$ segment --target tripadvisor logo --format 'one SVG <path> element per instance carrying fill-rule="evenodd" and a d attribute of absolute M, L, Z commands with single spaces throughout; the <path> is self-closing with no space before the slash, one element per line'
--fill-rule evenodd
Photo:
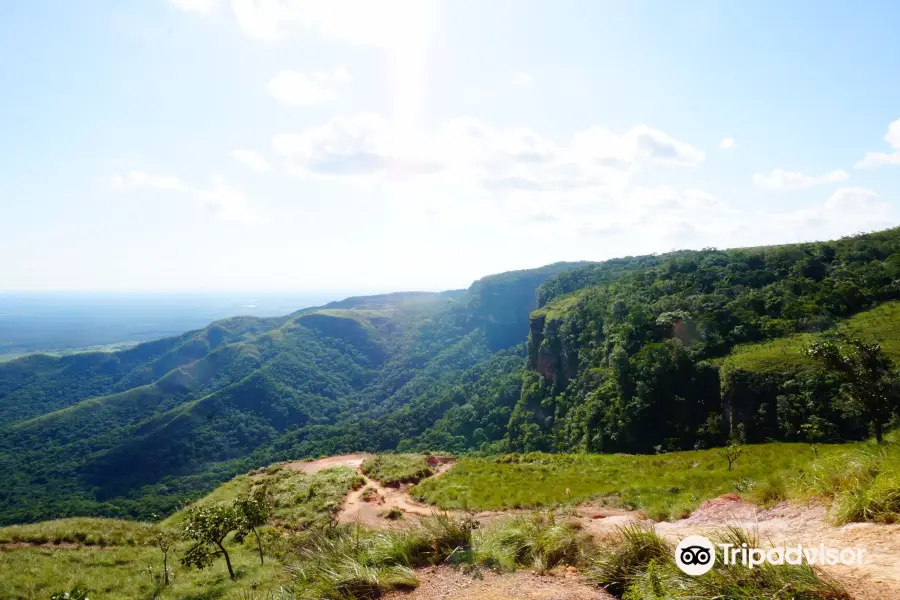
<path fill-rule="evenodd" d="M 675 560 L 677 565 L 684 573 L 694 576 L 705 574 L 714 566 L 716 558 L 715 547 L 707 537 L 693 535 L 682 539 L 675 550 Z"/>
<path fill-rule="evenodd" d="M 862 565 L 866 548 L 835 548 L 827 547 L 822 544 L 815 546 L 774 547 L 767 550 L 751 547 L 746 543 L 739 545 L 723 543 L 717 545 L 722 551 L 723 564 L 728 565 L 740 564 L 750 569 L 757 567 L 766 563 L 774 565 L 799 565 L 805 563 L 809 565 Z M 692 535 L 682 539 L 675 550 L 675 562 L 684 573 L 694 576 L 702 575 L 712 569 L 716 561 L 716 546 L 705 536 Z"/>

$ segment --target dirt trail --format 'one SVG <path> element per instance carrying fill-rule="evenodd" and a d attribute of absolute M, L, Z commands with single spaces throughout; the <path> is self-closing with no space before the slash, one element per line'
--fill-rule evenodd
<path fill-rule="evenodd" d="M 794 504 L 783 502 L 768 510 L 760 510 L 755 506 L 729 494 L 706 502 L 688 518 L 671 523 L 658 523 L 655 527 L 665 537 L 676 540 L 692 534 L 708 535 L 729 525 L 735 525 L 756 533 L 763 547 L 787 547 L 799 544 L 811 547 L 824 546 L 838 548 L 865 548 L 866 552 L 861 566 L 836 565 L 823 567 L 824 571 L 842 582 L 856 598 L 868 600 L 895 600 L 900 597 L 900 525 L 887 525 L 868 523 L 855 523 L 837 527 L 827 524 L 827 509 L 822 503 Z"/>
<path fill-rule="evenodd" d="M 523 571 L 501 574 L 488 570 L 482 570 L 477 578 L 463 573 L 451 567 L 443 566 L 423 569 L 416 571 L 421 583 L 414 591 L 397 591 L 386 594 L 383 598 L 387 600 L 614 600 L 613 596 L 602 590 L 589 586 L 578 576 L 568 576 L 536 575 Z"/>
<path fill-rule="evenodd" d="M 855 523 L 836 528 L 827 523 L 826 506 L 816 503 L 802 505 L 784 502 L 768 510 L 761 510 L 756 505 L 743 501 L 736 495 L 728 494 L 705 502 L 687 518 L 673 522 L 653 523 L 654 528 L 664 537 L 674 543 L 689 535 L 703 535 L 712 538 L 725 527 L 734 525 L 755 534 L 763 547 L 788 547 L 800 544 L 809 547 L 817 547 L 821 544 L 836 548 L 866 548 L 862 566 L 824 566 L 823 571 L 843 583 L 857 600 L 897 600 L 900 596 L 900 525 L 879 525 L 871 523 Z M 641 514 L 622 511 L 619 515 L 603 517 L 593 513 L 596 509 L 589 504 L 578 506 L 575 518 L 588 532 L 601 539 L 612 535 L 617 527 L 642 519 Z"/>
<path fill-rule="evenodd" d="M 325 458 L 319 460 L 285 463 L 285 467 L 302 471 L 311 474 L 330 467 L 343 466 L 354 468 L 366 482 L 358 489 L 350 492 L 346 498 L 339 514 L 339 521 L 343 523 L 360 523 L 364 525 L 376 527 L 389 527 L 392 522 L 379 514 L 394 509 L 400 509 L 404 514 L 418 517 L 431 515 L 435 511 L 435 507 L 418 502 L 407 493 L 413 484 L 403 484 L 397 487 L 385 486 L 362 473 L 361 464 L 372 455 L 366 454 L 352 454 Z M 439 476 L 451 468 L 456 461 L 444 459 L 436 462 L 435 477 Z"/>

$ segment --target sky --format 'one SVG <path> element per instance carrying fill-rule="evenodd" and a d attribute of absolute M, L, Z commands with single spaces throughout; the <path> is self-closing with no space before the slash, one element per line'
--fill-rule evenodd
<path fill-rule="evenodd" d="M 33 0 L 3 3 L 0 14 L 0 290 L 355 290 L 360 292 L 456 289 L 488 274 L 568 260 L 595 260 L 683 248 L 732 247 L 827 239 L 894 226 L 900 218 L 900 56 L 900 5 L 894 2 L 558 0 L 90 0 Z"/>

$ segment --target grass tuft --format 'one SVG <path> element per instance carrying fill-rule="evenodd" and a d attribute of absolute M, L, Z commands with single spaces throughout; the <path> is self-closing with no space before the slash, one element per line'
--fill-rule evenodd
<path fill-rule="evenodd" d="M 364 474 L 388 486 L 397 486 L 403 483 L 415 483 L 434 474 L 423 455 L 413 454 L 390 454 L 388 455 L 378 455 L 367 459 L 361 464 L 361 469 Z"/>

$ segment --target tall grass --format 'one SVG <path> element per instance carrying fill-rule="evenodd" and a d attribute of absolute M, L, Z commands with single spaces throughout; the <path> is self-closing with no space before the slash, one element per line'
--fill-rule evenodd
<path fill-rule="evenodd" d="M 710 599 L 756 600 L 780 598 L 795 600 L 850 600 L 851 596 L 837 583 L 808 565 L 774 565 L 766 563 L 751 569 L 741 564 L 725 564 L 720 556 L 711 571 L 701 576 L 686 575 L 675 564 L 673 547 L 655 533 L 651 528 L 637 525 L 620 529 L 612 547 L 603 552 L 588 571 L 588 578 L 624 600 L 687 600 Z M 716 542 L 759 547 L 759 540 L 752 534 L 738 528 L 728 528 L 717 538 Z"/>
<path fill-rule="evenodd" d="M 818 495 L 832 500 L 829 517 L 834 524 L 869 521 L 889 523 L 896 522 L 900 516 L 900 447 L 895 443 L 889 443 L 883 446 L 838 453 L 817 462 L 809 472 L 795 481 L 795 488 L 810 495 Z"/>
<path fill-rule="evenodd" d="M 706 499 L 736 491 L 749 495 L 775 475 L 783 479 L 784 487 L 813 468 L 815 457 L 809 444 L 773 443 L 746 446 L 740 461 L 729 472 L 727 462 L 715 449 L 654 455 L 556 455 L 544 454 L 510 455 L 491 458 L 464 458 L 443 477 L 426 479 L 410 491 L 414 496 L 445 509 L 468 508 L 479 510 L 550 507 L 596 499 L 624 508 L 640 510 L 654 520 L 682 519 Z M 818 454 L 824 458 L 846 452 L 848 446 L 822 445 Z M 773 478 L 768 502 L 789 494 L 791 490 L 777 489 L 779 483 Z M 854 443 L 851 448 L 867 446 Z"/>
<path fill-rule="evenodd" d="M 475 560 L 482 564 L 507 568 L 526 567 L 542 573 L 558 565 L 577 565 L 584 562 L 585 556 L 594 547 L 590 536 L 582 532 L 579 525 L 560 520 L 551 512 L 545 511 L 523 516 L 518 516 L 499 522 L 475 535 Z"/>
<path fill-rule="evenodd" d="M 367 459 L 362 463 L 361 468 L 363 473 L 385 485 L 394 486 L 404 483 L 415 483 L 427 477 L 431 476 L 434 472 L 427 463 L 424 455 L 412 454 L 386 454 L 372 457 Z"/>
<path fill-rule="evenodd" d="M 55 544 L 75 544 L 93 546 L 137 546 L 149 543 L 152 532 L 152 525 L 145 523 L 116 519 L 75 517 L 31 524 L 17 525 L 0 528 L 0 543 Z"/>
<path fill-rule="evenodd" d="M 446 514 L 436 514 L 420 521 L 417 525 L 398 531 L 371 532 L 356 526 L 344 526 L 324 531 L 298 550 L 299 560 L 288 569 L 294 575 L 298 597 L 332 598 L 338 600 L 365 599 L 374 598 L 392 589 L 415 587 L 418 583 L 412 568 L 446 561 L 459 553 L 469 554 L 472 546 L 472 533 L 477 524 L 467 518 L 456 518 Z"/>

